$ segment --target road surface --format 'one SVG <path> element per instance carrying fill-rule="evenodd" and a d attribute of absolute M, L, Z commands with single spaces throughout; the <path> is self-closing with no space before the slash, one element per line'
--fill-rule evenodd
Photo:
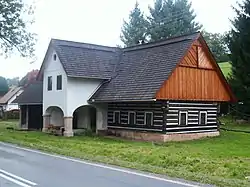
<path fill-rule="evenodd" d="M 0 141 L 0 187 L 35 187 L 33 186 L 42 187 L 197 187 L 202 185 L 173 179 L 165 178 L 132 170 L 89 162 L 79 160 L 71 158 L 53 155 L 48 154 L 33 150 L 17 147 L 13 145 L 2 143 Z"/>

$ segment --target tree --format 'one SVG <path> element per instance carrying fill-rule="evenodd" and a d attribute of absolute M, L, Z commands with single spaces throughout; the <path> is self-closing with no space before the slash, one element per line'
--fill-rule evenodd
<path fill-rule="evenodd" d="M 19 81 L 19 86 L 21 86 L 25 87 L 32 83 L 32 82 L 36 81 L 37 76 L 39 72 L 39 70 L 33 70 L 29 72 Z"/>
<path fill-rule="evenodd" d="M 217 62 L 225 62 L 229 61 L 229 53 L 225 37 L 225 34 L 215 33 L 211 33 L 204 31 L 203 30 L 202 34 L 208 45 L 215 58 Z"/>
<path fill-rule="evenodd" d="M 239 110 L 243 113 L 250 115 L 250 50 L 249 52 L 250 46 L 250 0 L 246 0 L 241 4 L 239 4 L 239 9 L 233 8 L 236 12 L 236 16 L 232 22 L 233 26 L 232 30 L 228 36 L 229 44 L 229 48 L 231 52 L 230 58 L 232 65 L 232 73 L 229 81 L 234 92 L 236 96 L 244 105 L 239 105 Z"/>
<path fill-rule="evenodd" d="M 24 4 L 24 0 L 0 0 L 0 41 L 1 51 L 0 51 L 2 55 L 8 56 L 17 50 L 22 56 L 32 56 L 34 51 L 35 38 L 35 34 L 28 31 L 29 25 L 33 22 L 32 18 L 33 11 L 33 7 L 28 5 Z"/>
<path fill-rule="evenodd" d="M 0 76 L 0 96 L 2 96 L 6 94 L 8 92 L 9 88 L 7 82 L 7 80 L 5 78 Z"/>
<path fill-rule="evenodd" d="M 144 16 L 139 7 L 139 5 L 137 1 L 134 8 L 130 13 L 129 16 L 129 20 L 128 22 L 124 20 L 123 26 L 122 29 L 122 33 L 120 37 L 122 42 L 124 43 L 126 47 L 130 46 L 137 45 L 139 41 L 146 41 L 147 22 L 144 17 Z"/>
<path fill-rule="evenodd" d="M 12 78 L 8 78 L 7 81 L 9 87 L 14 86 L 18 86 L 19 84 L 19 77 L 16 77 Z"/>
<path fill-rule="evenodd" d="M 151 41 L 155 41 L 166 38 L 179 35 L 195 32 L 201 29 L 202 27 L 200 24 L 195 21 L 196 15 L 195 16 L 194 11 L 192 8 L 192 4 L 187 1 L 189 0 L 156 0 L 154 6 L 155 7 L 149 7 L 150 16 L 148 18 L 149 22 L 149 26 L 148 31 L 150 38 Z"/>

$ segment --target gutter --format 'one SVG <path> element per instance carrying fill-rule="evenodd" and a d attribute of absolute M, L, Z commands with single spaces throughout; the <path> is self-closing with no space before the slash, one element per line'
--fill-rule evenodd
<path fill-rule="evenodd" d="M 125 102 L 155 102 L 158 100 L 154 99 L 140 100 L 114 100 L 116 101 L 112 100 L 105 100 L 101 101 L 99 100 L 95 101 L 95 99 L 91 99 L 93 100 L 89 100 L 89 103 L 110 103 Z"/>
<path fill-rule="evenodd" d="M 110 78 L 105 78 L 97 77 L 93 77 L 83 76 L 79 76 L 67 75 L 67 74 L 66 72 L 67 77 L 74 78 L 81 78 L 90 79 L 103 80 L 110 80 Z"/>

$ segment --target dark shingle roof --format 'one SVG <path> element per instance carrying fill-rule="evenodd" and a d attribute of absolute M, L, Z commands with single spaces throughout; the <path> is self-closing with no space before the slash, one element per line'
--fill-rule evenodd
<path fill-rule="evenodd" d="M 157 91 L 168 77 L 175 68 L 187 51 L 195 39 L 199 38 L 199 32 L 194 34 L 188 35 L 174 38 L 159 42 L 151 43 L 147 44 L 124 49 L 119 63 L 116 69 L 116 75 L 110 81 L 103 84 L 97 92 L 92 96 L 91 101 L 94 99 L 96 101 L 122 101 L 145 100 L 154 99 Z"/>
<path fill-rule="evenodd" d="M 19 105 L 34 104 L 42 104 L 43 102 L 43 83 L 41 81 L 37 81 L 28 85 L 24 90 L 13 102 L 14 103 L 18 103 Z"/>
<path fill-rule="evenodd" d="M 55 49 L 63 66 L 65 71 L 68 76 L 77 77 L 95 78 L 102 79 L 111 79 L 113 70 L 117 61 L 117 53 L 120 49 L 113 47 L 102 46 L 91 44 L 82 43 L 52 39 L 51 43 Z"/>

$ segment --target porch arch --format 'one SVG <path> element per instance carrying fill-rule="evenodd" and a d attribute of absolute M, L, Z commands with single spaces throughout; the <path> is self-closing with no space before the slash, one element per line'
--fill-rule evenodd
<path fill-rule="evenodd" d="M 64 113 L 62 109 L 60 107 L 56 106 L 51 106 L 47 108 L 45 112 L 45 116 L 49 117 L 49 120 L 47 125 L 60 126 L 64 126 Z"/>
<path fill-rule="evenodd" d="M 96 131 L 96 108 L 94 106 L 90 105 L 85 105 L 78 107 L 73 113 L 73 129 L 85 129 L 90 130 L 94 132 Z"/>

